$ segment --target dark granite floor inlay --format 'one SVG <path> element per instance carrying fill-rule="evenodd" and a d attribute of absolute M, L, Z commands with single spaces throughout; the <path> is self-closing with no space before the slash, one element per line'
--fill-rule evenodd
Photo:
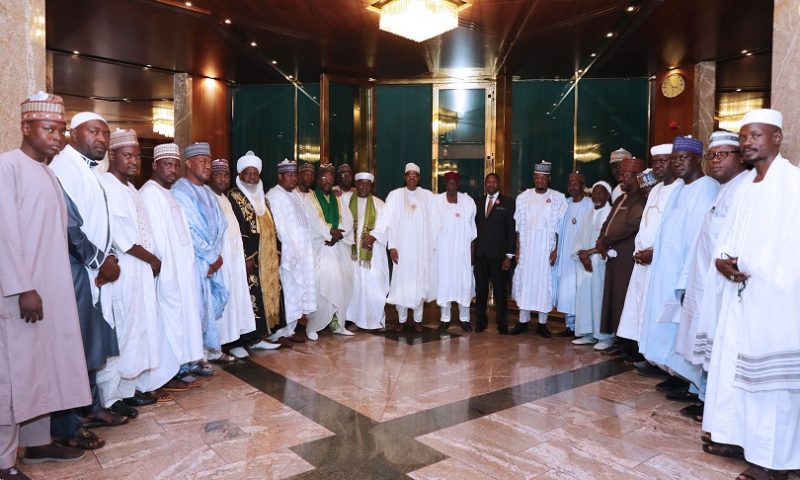
<path fill-rule="evenodd" d="M 613 376 L 629 369 L 621 360 L 615 359 L 579 368 L 426 410 L 384 422 L 377 422 L 333 400 L 252 361 L 242 362 L 225 367 L 228 372 L 336 434 L 290 448 L 317 469 L 291 478 L 298 479 L 368 479 L 375 480 L 409 478 L 404 474 L 446 459 L 445 455 L 415 440 L 416 437 L 459 424 Z"/>

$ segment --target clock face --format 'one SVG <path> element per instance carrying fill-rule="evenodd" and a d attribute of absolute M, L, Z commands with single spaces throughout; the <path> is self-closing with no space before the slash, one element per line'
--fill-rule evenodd
<path fill-rule="evenodd" d="M 663 95 L 668 98 L 674 98 L 681 94 L 686 89 L 686 79 L 680 74 L 674 73 L 667 76 L 662 83 L 661 90 Z"/>

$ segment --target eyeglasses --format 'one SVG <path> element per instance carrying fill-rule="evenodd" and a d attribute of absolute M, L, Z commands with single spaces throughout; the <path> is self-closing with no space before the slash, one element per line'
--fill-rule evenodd
<path fill-rule="evenodd" d="M 715 158 L 725 159 L 731 154 L 738 154 L 742 152 L 739 150 L 731 150 L 729 151 L 708 152 L 704 156 L 704 158 L 709 161 Z"/>

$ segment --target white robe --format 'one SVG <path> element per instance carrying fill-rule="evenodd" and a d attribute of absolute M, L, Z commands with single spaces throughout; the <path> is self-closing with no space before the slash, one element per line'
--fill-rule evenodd
<path fill-rule="evenodd" d="M 156 279 L 156 289 L 158 317 L 162 343 L 159 369 L 165 376 L 171 373 L 170 377 L 176 374 L 180 365 L 202 359 L 204 355 L 202 329 L 200 317 L 200 302 L 196 286 L 196 265 L 190 230 L 182 208 L 169 190 L 164 188 L 153 180 L 149 180 L 142 187 L 139 192 L 144 202 L 151 228 L 154 253 L 162 262 L 161 272 Z"/>
<path fill-rule="evenodd" d="M 737 257 L 740 270 L 751 276 L 739 299 L 740 284 L 726 281 L 723 288 L 719 316 L 710 363 L 702 429 L 710 432 L 714 441 L 742 446 L 747 461 L 766 468 L 781 470 L 800 469 L 800 378 L 798 371 L 800 355 L 800 259 L 795 250 L 800 234 L 800 170 L 780 156 L 773 161 L 763 181 L 753 184 L 754 172 L 750 172 L 737 194 L 718 241 L 715 258 L 724 253 Z"/>
<path fill-rule="evenodd" d="M 137 388 L 142 391 L 150 391 L 162 385 L 151 385 L 149 370 L 158 368 L 160 361 L 160 349 L 155 287 L 155 279 L 150 265 L 127 253 L 135 245 L 139 245 L 152 253 L 151 230 L 143 202 L 137 190 L 130 184 L 124 184 L 111 173 L 104 173 L 100 178 L 106 193 L 111 216 L 113 245 L 116 251 L 120 269 L 120 278 L 114 283 L 112 308 L 120 352 L 119 356 L 111 358 L 97 374 L 97 383 L 104 406 L 108 408 L 120 399 L 132 397 Z"/>
<path fill-rule="evenodd" d="M 579 226 L 572 249 L 571 259 L 576 263 L 576 297 L 575 320 L 575 332 L 577 336 L 592 335 L 597 338 L 601 337 L 600 328 L 601 321 L 605 272 L 605 263 L 599 254 L 590 256 L 593 272 L 587 272 L 577 257 L 577 252 L 581 250 L 590 250 L 594 248 L 603 226 L 611 210 L 611 205 L 608 204 L 599 209 L 593 209 L 584 213 L 578 224 Z"/>
<path fill-rule="evenodd" d="M 549 260 L 551 251 L 556 247 L 556 239 L 559 227 L 567 208 L 567 202 L 563 193 L 550 189 L 542 194 L 536 193 L 534 189 L 528 189 L 517 196 L 515 213 L 516 229 L 519 235 L 519 258 L 513 281 L 512 294 L 520 310 L 548 313 L 553 309 L 553 287 Z"/>
<path fill-rule="evenodd" d="M 432 288 L 431 273 L 435 241 L 439 226 L 438 214 L 433 202 L 433 195 L 429 190 L 418 188 L 412 192 L 405 187 L 401 187 L 390 192 L 385 203 L 385 215 L 377 220 L 387 232 L 387 245 L 389 249 L 397 249 L 399 262 L 394 264 L 387 303 L 406 308 L 420 308 L 425 301 L 433 300 L 434 295 Z"/>
<path fill-rule="evenodd" d="M 650 265 L 634 264 L 617 332 L 618 336 L 636 341 L 639 340 L 650 275 Z M 657 232 L 664 212 L 672 195 L 683 186 L 683 181 L 679 179 L 668 185 L 660 183 L 653 187 L 648 197 L 638 232 L 635 238 L 635 251 L 644 251 L 653 248 Z"/>
<path fill-rule="evenodd" d="M 104 258 L 112 251 L 112 235 L 109 208 L 104 190 L 99 179 L 103 172 L 90 168 L 85 157 L 68 144 L 59 154 L 55 156 L 49 165 L 58 178 L 62 188 L 76 206 L 83 220 L 81 229 L 92 244 L 102 253 Z M 113 327 L 113 314 L 112 310 L 113 284 L 107 284 L 100 288 L 95 285 L 95 281 L 98 274 L 100 264 L 94 268 L 87 267 L 92 294 L 92 302 L 95 306 L 100 299 L 104 319 Z"/>
<path fill-rule="evenodd" d="M 673 350 L 680 316 L 680 300 L 685 290 L 691 260 L 705 215 L 717 194 L 719 187 L 718 182 L 710 177 L 704 176 L 683 187 L 674 194 L 664 214 L 654 245 L 652 266 L 639 343 L 639 351 L 651 363 L 664 367 L 669 356 Z"/>
<path fill-rule="evenodd" d="M 332 225 L 326 222 L 316 195 L 314 192 L 304 196 L 304 205 L 309 221 L 314 262 L 316 301 L 316 309 L 308 315 L 306 333 L 316 333 L 327 327 L 336 314 L 339 326 L 344 327 L 345 315 L 353 291 L 353 266 L 350 257 L 350 248 L 353 243 L 352 233 L 353 223 L 351 211 L 343 205 L 340 198 L 331 192 L 330 196 L 338 202 L 339 214 L 339 229 L 343 230 L 343 239 L 332 246 L 324 245 L 333 238 L 330 233 Z"/>
<path fill-rule="evenodd" d="M 471 264 L 471 243 L 477 236 L 477 230 L 475 222 L 476 208 L 475 202 L 469 195 L 459 192 L 457 196 L 457 203 L 448 203 L 446 193 L 439 194 L 434 197 L 434 204 L 437 209 L 441 224 L 436 240 L 433 268 L 431 275 L 435 298 L 439 306 L 449 307 L 452 301 L 468 308 L 474 295 L 475 285 L 473 270 Z"/>
<path fill-rule="evenodd" d="M 267 192 L 267 197 L 275 223 L 277 239 L 281 242 L 280 269 L 280 277 L 284 300 L 285 321 L 290 324 L 297 321 L 304 315 L 316 311 L 315 270 L 309 222 L 300 194 L 287 191 L 277 184 Z"/>
<path fill-rule="evenodd" d="M 736 196 L 736 192 L 749 172 L 743 171 L 735 178 L 722 185 L 710 209 L 706 214 L 699 236 L 686 287 L 686 293 L 681 309 L 681 316 L 678 336 L 676 340 L 675 351 L 668 361 L 668 367 L 696 385 L 700 385 L 702 371 L 708 368 L 719 309 L 719 296 L 725 281 L 717 272 L 714 260 L 717 240 L 728 212 Z"/>
<path fill-rule="evenodd" d="M 219 204 L 227 223 L 223 244 L 222 256 L 224 260 L 219 272 L 228 293 L 228 299 L 222 317 L 217 320 L 217 328 L 222 345 L 236 341 L 242 335 L 255 330 L 255 317 L 251 302 L 241 233 L 238 222 L 230 202 L 226 196 L 214 194 Z"/>
<path fill-rule="evenodd" d="M 385 205 L 383 201 L 373 195 L 373 201 L 376 212 L 376 225 L 370 233 L 376 239 L 372 248 L 372 258 L 369 265 L 362 264 L 356 255 L 356 260 L 352 260 L 354 271 L 354 284 L 353 295 L 347 309 L 346 320 L 351 321 L 356 324 L 359 328 L 371 330 L 385 327 L 385 306 L 388 293 L 390 280 L 386 247 L 386 225 L 379 220 L 385 213 Z M 357 246 L 357 253 L 361 251 L 360 241 L 364 227 L 367 198 L 357 198 L 358 216 L 357 220 L 358 230 L 354 232 L 354 241 Z"/>
<path fill-rule="evenodd" d="M 576 277 L 578 269 L 583 270 L 583 266 L 576 260 L 573 248 L 579 227 L 579 222 L 586 212 L 594 209 L 591 199 L 584 197 L 578 202 L 568 199 L 568 205 L 559 230 L 558 251 L 556 265 L 553 270 L 554 302 L 558 311 L 568 315 L 575 315 L 576 309 L 576 296 L 577 282 Z"/>

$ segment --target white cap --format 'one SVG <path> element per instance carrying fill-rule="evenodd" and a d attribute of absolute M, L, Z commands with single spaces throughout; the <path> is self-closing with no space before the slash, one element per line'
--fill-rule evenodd
<path fill-rule="evenodd" d="M 668 155 L 672 153 L 673 147 L 674 146 L 670 143 L 666 144 L 662 144 L 651 147 L 650 152 L 652 156 L 659 155 Z"/>
<path fill-rule="evenodd" d="M 708 148 L 714 148 L 720 146 L 727 145 L 736 147 L 740 147 L 739 135 L 728 131 L 721 130 L 723 131 L 717 131 L 712 133 L 710 137 Z"/>
<path fill-rule="evenodd" d="M 592 185 L 592 191 L 596 186 L 600 186 L 604 187 L 610 194 L 612 191 L 611 185 L 606 182 L 601 180 Z"/>
<path fill-rule="evenodd" d="M 741 125 L 744 126 L 753 123 L 758 123 L 772 125 L 782 130 L 783 117 L 780 111 L 772 109 L 757 109 L 751 111 L 744 115 Z"/>
<path fill-rule="evenodd" d="M 101 116 L 93 112 L 80 112 L 73 116 L 70 123 L 70 129 L 74 129 L 80 125 L 86 122 L 94 120 L 98 120 L 103 122 L 107 124 L 107 121 Z"/>
<path fill-rule="evenodd" d="M 404 173 L 408 173 L 410 170 L 419 174 L 420 172 L 420 167 L 414 163 L 407 163 L 405 167 Z"/>
<path fill-rule="evenodd" d="M 368 172 L 360 172 L 355 175 L 355 181 L 363 180 L 367 180 L 371 182 L 374 182 L 374 175 Z"/>
<path fill-rule="evenodd" d="M 241 173 L 245 169 L 249 167 L 254 167 L 260 174 L 262 170 L 262 161 L 259 157 L 255 155 L 253 151 L 248 151 L 244 156 L 240 157 L 237 161 L 237 173 Z"/>

